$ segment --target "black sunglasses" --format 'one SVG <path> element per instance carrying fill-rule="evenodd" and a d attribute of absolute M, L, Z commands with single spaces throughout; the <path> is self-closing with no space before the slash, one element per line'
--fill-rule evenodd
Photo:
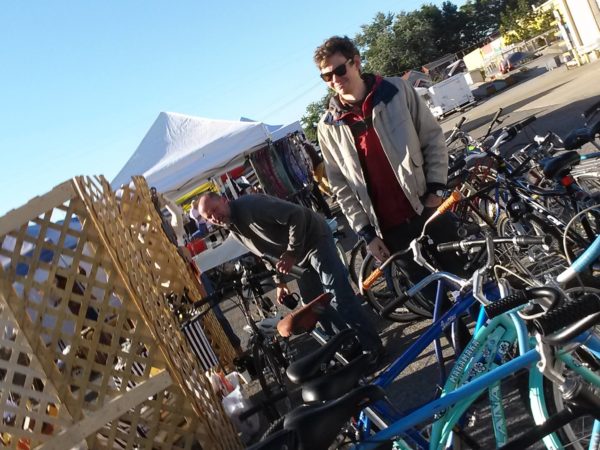
<path fill-rule="evenodd" d="M 329 82 L 333 80 L 333 75 L 335 75 L 339 77 L 345 75 L 347 71 L 347 66 L 346 66 L 348 62 L 352 62 L 352 58 L 349 58 L 343 63 L 334 68 L 331 72 L 321 73 L 320 76 L 325 82 Z"/>

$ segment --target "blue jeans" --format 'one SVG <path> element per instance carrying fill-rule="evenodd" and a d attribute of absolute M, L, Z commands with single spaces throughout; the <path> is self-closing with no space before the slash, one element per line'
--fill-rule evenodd
<path fill-rule="evenodd" d="M 348 327 L 356 330 L 363 349 L 378 353 L 382 348 L 382 343 L 374 326 L 362 308 L 361 303 L 352 288 L 348 279 L 349 273 L 338 254 L 333 236 L 330 232 L 325 238 L 321 239 L 309 261 L 311 266 L 297 283 L 303 300 L 307 303 L 325 291 L 330 292 L 334 295 L 335 303 L 335 309 L 331 308 L 325 312 L 325 319 L 331 322 L 338 329 Z"/>

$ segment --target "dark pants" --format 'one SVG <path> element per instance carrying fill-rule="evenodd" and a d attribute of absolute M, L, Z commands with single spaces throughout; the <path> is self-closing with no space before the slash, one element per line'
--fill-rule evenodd
<path fill-rule="evenodd" d="M 335 242 L 331 233 L 319 241 L 317 249 L 310 258 L 310 267 L 306 274 L 298 282 L 299 289 L 304 302 L 308 302 L 324 292 L 331 292 L 334 295 L 335 308 L 327 309 L 324 315 L 326 320 L 321 322 L 325 325 L 325 331 L 330 333 L 329 326 L 323 323 L 329 320 L 337 329 L 344 328 L 348 326 L 357 331 L 358 338 L 364 350 L 368 350 L 376 353 L 382 349 L 382 343 L 375 328 L 361 305 L 361 302 L 356 295 L 349 282 L 347 269 L 339 257 Z"/>
<path fill-rule="evenodd" d="M 433 214 L 436 208 L 426 208 L 421 216 L 416 216 L 408 222 L 383 232 L 383 240 L 391 253 L 406 249 L 412 240 L 420 236 L 426 219 Z M 450 212 L 439 216 L 427 225 L 426 233 L 437 244 L 452 241 L 459 240 L 457 229 L 458 225 L 456 216 Z M 470 276 L 462 269 L 466 261 L 452 252 L 444 253 L 434 252 L 433 256 L 439 265 L 439 270 L 451 272 L 456 275 L 465 277 Z M 412 252 L 397 262 L 405 270 L 414 284 L 429 275 L 429 271 L 415 262 Z M 463 322 L 459 321 L 456 328 L 452 333 L 446 331 L 446 335 L 457 351 L 465 347 L 471 337 Z M 422 290 L 422 294 L 434 305 L 437 288 L 437 283 L 432 283 Z M 446 311 L 452 306 L 445 293 L 442 297 L 442 311 Z"/>

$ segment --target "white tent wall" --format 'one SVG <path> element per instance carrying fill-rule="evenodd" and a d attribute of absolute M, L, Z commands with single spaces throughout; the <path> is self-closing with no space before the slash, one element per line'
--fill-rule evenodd
<path fill-rule="evenodd" d="M 276 141 L 295 131 L 302 131 L 300 123 L 296 122 L 283 126 L 271 126 L 258 122 L 245 120 L 239 121 L 231 121 L 207 119 L 169 112 L 161 112 L 132 156 L 111 183 L 113 189 L 118 189 L 122 184 L 129 183 L 132 175 L 143 175 L 150 186 L 154 187 L 168 197 L 174 199 L 182 196 L 210 178 L 238 166 L 243 163 L 245 156 L 264 146 L 269 139 Z"/>
<path fill-rule="evenodd" d="M 261 123 L 216 120 L 189 116 L 162 111 L 132 156 L 111 183 L 115 190 L 123 184 L 129 183 L 132 175 L 143 175 L 150 186 L 154 187 L 168 197 L 173 198 L 183 195 L 210 177 L 242 163 L 245 155 L 265 145 L 269 136 Z"/>

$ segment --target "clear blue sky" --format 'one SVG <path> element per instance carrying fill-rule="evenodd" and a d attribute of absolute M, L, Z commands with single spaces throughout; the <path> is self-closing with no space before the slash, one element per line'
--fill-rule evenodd
<path fill-rule="evenodd" d="M 353 36 L 379 12 L 397 12 L 416 8 L 425 1 L 399 0 L 327 2 L 310 0 L 296 1 L 133 1 L 57 1 L 42 2 L 3 2 L 0 11 L 0 150 L 2 171 L 0 179 L 0 215 L 73 176 L 102 174 L 111 180 L 132 154 L 159 113 L 169 111 L 210 118 L 236 120 L 243 116 L 273 124 L 289 123 L 302 117 L 307 104 L 320 98 L 326 91 L 311 61 L 314 48 L 330 35 L 339 34 Z"/>

